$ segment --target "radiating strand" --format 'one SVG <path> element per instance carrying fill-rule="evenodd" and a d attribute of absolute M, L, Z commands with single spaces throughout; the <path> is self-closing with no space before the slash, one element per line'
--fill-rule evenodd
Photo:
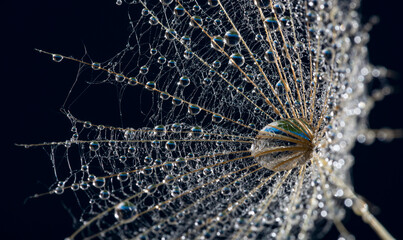
<path fill-rule="evenodd" d="M 182 213 L 187 210 L 199 203 L 202 202 L 215 194 L 219 193 L 223 188 L 233 185 L 236 182 L 264 168 L 260 167 L 248 173 L 237 178 L 231 182 L 223 186 L 207 195 L 193 203 L 187 206 L 181 210 L 177 212 L 174 212 L 177 214 Z M 210 182 L 208 184 L 213 183 L 217 181 L 218 180 L 225 178 L 233 174 L 235 174 L 245 170 L 253 167 L 258 165 L 260 164 L 256 163 L 246 167 L 233 172 L 228 173 L 221 177 Z M 167 221 L 165 217 L 165 219 L 157 223 L 150 227 L 145 231 L 139 234 L 142 235 L 146 234 L 151 231 L 153 227 L 158 225 Z M 132 239 L 137 239 L 138 236 L 136 236 Z M 193 188 L 192 191 L 194 190 Z"/>
<path fill-rule="evenodd" d="M 234 123 L 248 129 L 258 132 L 259 130 L 256 129 L 225 116 L 219 114 L 207 109 L 197 105 L 200 109 L 204 111 L 213 115 L 219 115 L 223 117 L 224 119 Z M 162 93 L 163 93 L 169 96 L 169 97 L 178 99 L 185 103 L 189 105 L 195 105 L 190 102 L 185 100 L 181 98 L 160 90 L 154 87 L 155 88 L 147 88 L 148 90 L 157 92 L 161 94 Z M 93 66 L 90 63 L 70 57 L 65 56 L 59 54 L 59 56 L 63 57 L 63 58 L 83 64 L 90 66 Z M 111 70 L 100 67 L 98 67 L 98 69 L 109 73 L 110 74 L 116 75 L 119 74 Z M 143 83 L 138 81 L 134 81 L 135 82 L 135 83 L 144 87 L 144 88 L 148 87 Z M 40 52 L 49 55 L 55 55 L 52 53 L 41 50 L 37 50 Z M 132 79 L 128 77 L 121 74 L 118 75 L 120 75 L 126 80 L 128 80 L 133 81 Z"/>
<path fill-rule="evenodd" d="M 274 190 L 270 195 L 266 196 L 266 200 L 261 203 L 256 209 L 260 209 L 260 213 L 249 218 L 245 225 L 246 226 L 239 229 L 232 238 L 233 239 L 237 239 L 237 237 L 242 233 L 246 233 L 243 235 L 248 235 L 251 231 L 250 226 L 251 228 L 251 222 L 257 218 L 256 222 L 260 222 L 263 215 L 271 203 L 274 197 L 275 196 L 276 196 L 278 191 L 282 186 L 285 181 L 288 177 L 292 170 L 292 169 L 287 171 L 287 172 L 281 179 L 278 183 Z"/>
<path fill-rule="evenodd" d="M 245 99 L 251 103 L 258 109 L 268 117 L 272 120 L 274 121 L 274 118 L 273 118 L 265 111 L 260 107 L 257 105 L 248 97 L 241 91 L 239 90 L 229 81 L 221 74 L 216 71 L 213 72 L 226 82 L 234 89 L 245 98 Z M 197 54 L 193 53 L 195 57 L 207 67 L 211 70 L 215 70 Z M 197 22 L 195 22 L 200 28 L 202 32 L 206 34 L 212 41 L 213 37 L 208 34 Z M 176 36 L 172 37 L 181 44 L 188 50 L 189 50 L 188 46 L 180 41 Z M 167 31 L 170 30 L 156 18 L 157 19 L 157 23 Z M 270 105 L 280 117 L 281 115 L 276 108 L 270 101 Z M 233 65 L 236 66 L 245 76 L 247 78 L 250 80 L 249 78 L 244 71 L 241 70 L 237 64 Z M 145 9 L 149 9 L 148 8 L 144 2 L 140 0 L 140 2 L 144 7 Z M 229 60 L 233 62 L 229 55 L 225 53 Z M 190 13 L 185 9 L 183 10 L 191 17 Z M 266 99 L 267 99 L 264 95 L 262 96 Z M 177 0 L 178 4 L 180 4 L 179 0 L 178 2 Z M 155 17 L 152 13 L 150 14 Z"/>
<path fill-rule="evenodd" d="M 76 236 L 86 228 L 93 222 L 98 219 L 102 218 L 105 214 L 115 209 L 117 205 L 123 202 L 125 202 L 135 198 L 139 196 L 145 192 L 145 190 L 143 190 L 123 200 L 102 212 L 97 215 L 91 219 L 87 221 L 69 237 L 72 239 Z M 251 156 L 250 154 L 249 156 L 245 156 L 232 159 L 200 168 L 195 170 L 190 171 L 186 173 L 175 177 L 167 181 L 168 182 L 174 181 L 184 176 L 186 176 L 203 170 L 207 168 L 210 168 L 222 165 L 239 160 L 252 157 Z M 125 220 L 93 235 L 86 238 L 84 239 L 91 239 L 99 236 L 111 231 L 116 228 L 120 226 L 131 222 L 140 216 L 142 216 L 138 214 L 137 214 L 129 219 Z M 156 188 L 162 185 L 167 184 L 163 182 L 155 185 L 155 189 Z"/>
<path fill-rule="evenodd" d="M 199 156 L 190 158 L 186 158 L 187 161 L 191 161 L 202 158 L 211 158 L 219 156 L 223 156 L 233 154 L 245 153 L 249 153 L 251 151 L 247 150 L 246 151 L 242 151 L 228 152 L 214 154 Z M 144 167 L 143 168 L 131 170 L 126 172 L 127 174 L 143 171 L 147 169 L 152 169 L 162 167 L 166 164 L 173 164 L 176 162 L 174 161 L 170 162 L 166 162 L 162 164 Z M 55 193 L 54 192 L 53 190 L 51 191 L 39 194 L 36 194 L 30 198 L 36 198 Z M 118 176 L 121 173 L 118 173 L 100 177 L 106 179 Z M 63 190 L 68 189 L 72 187 L 71 184 L 70 186 L 66 186 L 62 187 Z M 88 183 L 86 184 L 93 182 L 90 180 L 83 182 L 86 183 Z"/>

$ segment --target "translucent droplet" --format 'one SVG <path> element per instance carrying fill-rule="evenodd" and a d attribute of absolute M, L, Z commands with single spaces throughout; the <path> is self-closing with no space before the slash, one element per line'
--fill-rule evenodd
<path fill-rule="evenodd" d="M 176 159 L 175 162 L 176 166 L 180 168 L 182 168 L 186 166 L 186 162 L 185 158 L 181 157 L 180 157 Z"/>
<path fill-rule="evenodd" d="M 276 94 L 281 95 L 285 94 L 285 88 L 284 84 L 280 81 L 278 81 L 275 86 L 275 88 Z"/>
<path fill-rule="evenodd" d="M 154 127 L 154 132 L 153 130 L 154 136 L 160 137 L 165 135 L 166 134 L 166 130 L 164 125 L 156 125 L 158 126 Z"/>
<path fill-rule="evenodd" d="M 222 194 L 225 195 L 229 195 L 231 193 L 231 189 L 228 187 L 224 187 L 221 191 Z"/>
<path fill-rule="evenodd" d="M 213 67 L 216 68 L 220 68 L 221 64 L 222 63 L 218 60 L 215 60 L 213 63 Z"/>
<path fill-rule="evenodd" d="M 226 32 L 226 33 L 224 37 L 225 44 L 231 47 L 236 45 L 240 43 L 241 38 L 237 31 L 233 29 Z"/>
<path fill-rule="evenodd" d="M 119 173 L 117 177 L 117 178 L 120 182 L 124 182 L 128 180 L 129 178 L 129 173 L 125 172 L 121 172 L 123 173 Z"/>
<path fill-rule="evenodd" d="M 96 178 L 93 182 L 93 186 L 97 188 L 101 188 L 105 186 L 105 182 L 106 182 L 104 178 L 100 177 Z"/>
<path fill-rule="evenodd" d="M 210 78 L 204 78 L 203 80 L 203 84 L 206 85 L 210 85 L 212 81 Z"/>
<path fill-rule="evenodd" d="M 179 81 L 178 84 L 179 86 L 186 87 L 190 85 L 190 81 L 189 77 L 185 76 L 182 76 Z"/>
<path fill-rule="evenodd" d="M 222 116 L 215 114 L 213 115 L 212 116 L 212 120 L 214 123 L 218 123 L 222 122 L 223 119 Z"/>
<path fill-rule="evenodd" d="M 150 54 L 152 55 L 156 55 L 158 53 L 157 49 L 153 48 L 150 49 Z"/>
<path fill-rule="evenodd" d="M 85 182 L 81 182 L 80 185 L 80 189 L 85 190 L 87 190 L 89 188 L 89 184 Z"/>
<path fill-rule="evenodd" d="M 278 2 L 274 4 L 273 3 L 273 8 L 276 14 L 280 15 L 284 13 L 285 11 L 285 7 L 283 3 L 279 2 Z"/>
<path fill-rule="evenodd" d="M 245 58 L 239 53 L 235 53 L 230 56 L 230 57 L 232 61 L 230 61 L 230 65 L 234 65 L 234 63 L 240 67 L 244 65 L 245 61 Z"/>
<path fill-rule="evenodd" d="M 52 60 L 56 62 L 61 62 L 63 60 L 63 56 L 56 54 L 52 54 Z"/>
<path fill-rule="evenodd" d="M 164 64 L 166 62 L 166 58 L 164 56 L 160 56 L 157 61 L 159 64 Z"/>
<path fill-rule="evenodd" d="M 177 34 L 177 32 L 173 29 L 168 29 L 167 31 L 166 29 L 165 35 L 164 35 L 166 39 L 172 41 L 170 40 L 174 40 Z"/>
<path fill-rule="evenodd" d="M 109 199 L 110 197 L 110 192 L 106 190 L 101 190 L 99 195 L 100 199 L 105 200 Z"/>
<path fill-rule="evenodd" d="M 169 60 L 167 64 L 168 67 L 173 68 L 176 66 L 176 61 L 172 60 Z"/>
<path fill-rule="evenodd" d="M 191 44 L 191 40 L 190 36 L 186 35 L 181 38 L 181 43 L 189 46 Z"/>
<path fill-rule="evenodd" d="M 100 144 L 97 142 L 91 142 L 89 145 L 89 149 L 92 151 L 96 151 L 100 148 Z"/>
<path fill-rule="evenodd" d="M 83 123 L 83 127 L 86 128 L 91 128 L 92 126 L 91 122 L 87 121 Z"/>
<path fill-rule="evenodd" d="M 210 7 L 214 7 L 218 6 L 218 0 L 208 0 L 208 5 L 212 6 Z"/>
<path fill-rule="evenodd" d="M 176 106 L 180 106 L 181 105 L 183 101 L 182 100 L 177 98 L 173 98 L 172 100 L 172 104 Z"/>
<path fill-rule="evenodd" d="M 214 36 L 211 43 L 211 47 L 217 50 L 220 50 L 220 48 L 224 48 L 224 38 L 218 35 L 216 36 Z"/>
<path fill-rule="evenodd" d="M 191 130 L 190 136 L 195 137 L 201 137 L 203 133 L 203 131 L 201 127 L 195 126 L 197 127 L 193 127 Z"/>
<path fill-rule="evenodd" d="M 132 86 L 133 86 L 137 85 L 138 81 L 135 77 L 130 77 L 128 80 L 128 84 Z"/>
<path fill-rule="evenodd" d="M 115 81 L 119 82 L 123 82 L 125 79 L 125 77 L 124 76 L 120 74 L 116 74 L 115 77 Z"/>
<path fill-rule="evenodd" d="M 190 105 L 189 105 L 188 109 L 188 113 L 192 115 L 196 115 L 200 113 L 201 110 L 200 107 L 199 107 L 196 105 L 192 105 L 194 104 Z"/>
<path fill-rule="evenodd" d="M 172 123 L 171 129 L 172 131 L 177 133 L 182 131 L 182 125 L 179 123 L 174 123 L 173 125 Z"/>
<path fill-rule="evenodd" d="M 156 17 L 152 16 L 151 16 L 149 20 L 149 23 L 152 25 L 157 25 L 158 23 L 158 19 Z"/>
<path fill-rule="evenodd" d="M 176 148 L 176 143 L 173 141 L 167 141 L 165 147 L 168 151 L 174 151 Z"/>
<path fill-rule="evenodd" d="M 80 185 L 77 183 L 73 183 L 71 186 L 71 190 L 76 191 L 80 189 Z"/>
<path fill-rule="evenodd" d="M 64 192 L 64 188 L 62 187 L 56 187 L 54 191 L 54 193 L 58 194 L 59 195 L 63 194 Z"/>
<path fill-rule="evenodd" d="M 149 69 L 148 68 L 147 66 L 142 66 L 140 69 L 140 73 L 143 74 L 147 74 Z"/>
<path fill-rule="evenodd" d="M 142 16 L 147 16 L 151 13 L 150 12 L 149 10 L 144 8 L 143 10 L 142 8 L 142 13 L 141 11 Z"/>
<path fill-rule="evenodd" d="M 193 56 L 193 52 L 191 50 L 187 49 L 187 51 L 186 49 L 183 55 L 185 59 L 190 60 Z"/>
<path fill-rule="evenodd" d="M 275 62 L 275 53 L 273 51 L 269 50 L 265 52 L 265 56 L 264 57 L 267 62 L 271 63 Z"/>
<path fill-rule="evenodd" d="M 329 47 L 327 48 L 325 48 L 322 52 L 323 56 L 325 60 L 325 61 L 330 62 L 332 62 L 334 60 L 335 52 L 334 54 L 334 49 Z"/>
<path fill-rule="evenodd" d="M 169 95 L 165 92 L 163 92 L 160 94 L 160 98 L 163 100 L 165 100 L 169 99 Z"/>
<path fill-rule="evenodd" d="M 269 17 L 265 19 L 265 24 L 270 31 L 276 31 L 278 28 L 278 23 L 275 17 Z"/>
<path fill-rule="evenodd" d="M 146 86 L 146 89 L 150 90 L 155 89 L 155 82 L 153 81 L 149 81 L 147 82 L 145 88 Z"/>
<path fill-rule="evenodd" d="M 123 163 L 126 162 L 127 158 L 127 156 L 123 155 L 119 157 L 119 161 Z"/>
<path fill-rule="evenodd" d="M 202 18 L 199 16 L 192 16 L 191 21 L 190 19 L 189 25 L 196 28 L 199 27 L 201 27 L 203 23 Z"/>
<path fill-rule="evenodd" d="M 177 16 L 183 16 L 185 13 L 184 9 L 182 5 L 177 5 L 174 10 L 174 14 Z"/>
<path fill-rule="evenodd" d="M 92 63 L 92 69 L 95 70 L 99 70 L 101 68 L 101 64 L 99 63 L 96 62 Z"/>
<path fill-rule="evenodd" d="M 135 205 L 128 201 L 126 201 L 117 205 L 115 209 L 114 216 L 117 220 L 121 221 L 123 220 L 127 220 L 133 217 L 136 210 L 136 209 Z"/>
<path fill-rule="evenodd" d="M 194 11 L 197 12 L 201 10 L 199 9 L 201 9 L 199 5 L 194 5 L 193 8 Z"/>

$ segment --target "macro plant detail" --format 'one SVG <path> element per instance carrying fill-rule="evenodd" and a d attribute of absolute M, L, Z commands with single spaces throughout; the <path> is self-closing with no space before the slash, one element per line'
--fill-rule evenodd
<path fill-rule="evenodd" d="M 296 1 L 286 0 L 222 1 L 218 0 L 198 1 L 163 0 L 157 1 L 118 1 L 117 5 L 127 5 L 130 28 L 127 44 L 122 51 L 106 62 L 97 62 L 86 56 L 80 59 L 42 50 L 37 52 L 50 55 L 55 62 L 74 61 L 81 65 L 78 82 L 87 71 L 91 73 L 90 79 L 86 79 L 88 86 L 109 84 L 117 87 L 122 96 L 132 88 L 139 92 L 137 105 L 144 101 L 147 109 L 138 110 L 139 117 L 145 119 L 143 127 L 102 125 L 102 119 L 95 123 L 82 120 L 63 105 L 62 110 L 71 123 L 72 136 L 67 141 L 24 145 L 28 147 L 41 146 L 47 148 L 55 171 L 56 182 L 47 192 L 33 196 L 38 197 L 50 194 L 62 195 L 67 191 L 74 192 L 83 211 L 76 229 L 67 239 L 179 239 L 308 239 L 323 235 L 333 223 L 344 239 L 352 237 L 342 223 L 346 208 L 350 208 L 374 229 L 374 233 L 385 239 L 394 239 L 368 210 L 366 202 L 354 192 L 351 182 L 350 169 L 354 160 L 350 152 L 357 139 L 363 142 L 369 139 L 366 120 L 374 102 L 388 93 L 389 85 L 381 85 L 377 97 L 369 94 L 368 85 L 375 78 L 387 78 L 387 71 L 373 66 L 368 62 L 366 45 L 371 24 L 361 25 L 358 12 L 359 1 Z M 398 132 L 383 132 L 388 139 L 397 136 Z M 123 109 L 119 112 L 124 119 Z"/>

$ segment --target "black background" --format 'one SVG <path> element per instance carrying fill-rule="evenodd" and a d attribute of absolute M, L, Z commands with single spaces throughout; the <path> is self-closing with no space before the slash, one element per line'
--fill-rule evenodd
<path fill-rule="evenodd" d="M 76 76 L 77 64 L 66 61 L 59 63 L 52 62 L 48 56 L 35 52 L 34 47 L 80 58 L 84 53 L 84 45 L 94 60 L 102 61 L 114 55 L 124 47 L 128 32 L 127 7 L 118 6 L 112 1 L 79 0 L 61 1 L 39 1 L 2 1 L 1 6 L 1 65 L 1 116 L 3 131 L 0 160 L 1 176 L 1 211 L 0 238 L 5 239 L 63 239 L 73 231 L 71 218 L 62 205 L 75 204 L 74 200 L 57 196 L 49 196 L 24 202 L 28 196 L 46 190 L 49 185 L 53 183 L 53 171 L 47 154 L 40 148 L 26 149 L 14 146 L 14 143 L 37 143 L 47 141 L 61 141 L 70 137 L 68 120 L 59 111 Z M 402 197 L 403 173 L 402 140 L 396 140 L 388 144 L 377 142 L 370 146 L 357 145 L 353 152 L 356 158 L 353 173 L 355 190 L 380 209 L 377 217 L 393 235 L 399 239 L 403 237 L 403 201 Z M 402 127 L 403 79 L 402 63 L 403 47 L 401 11 L 402 4 L 392 0 L 376 1 L 363 0 L 362 11 L 364 20 L 375 14 L 381 17 L 381 23 L 372 29 L 369 49 L 371 62 L 377 65 L 382 65 L 401 74 L 394 82 L 396 93 L 377 104 L 370 116 L 370 125 L 374 128 L 386 126 L 393 128 Z M 351 214 L 346 219 L 346 227 L 360 239 L 376 239 L 374 232 L 358 218 Z M 118 98 L 113 91 L 105 92 L 105 99 L 111 99 L 110 106 L 117 106 Z M 92 120 L 89 112 L 84 109 L 77 109 L 79 119 Z M 325 239 L 337 239 L 338 233 L 333 228 Z"/>

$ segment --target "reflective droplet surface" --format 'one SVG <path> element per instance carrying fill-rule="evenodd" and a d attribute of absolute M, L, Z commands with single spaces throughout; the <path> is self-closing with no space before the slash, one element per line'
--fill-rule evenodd
<path fill-rule="evenodd" d="M 240 43 L 241 38 L 237 31 L 233 29 L 227 32 L 226 33 L 224 37 L 225 43 L 226 45 L 231 46 L 229 47 L 235 46 Z"/>
<path fill-rule="evenodd" d="M 261 130 L 260 130 L 253 143 L 251 149 L 252 154 L 259 163 L 264 167 L 274 171 L 279 171 L 288 170 L 305 163 L 311 157 L 313 149 L 312 139 L 313 133 L 311 128 L 308 123 L 301 119 L 281 119 L 283 120 L 276 121 L 269 124 Z"/>
<path fill-rule="evenodd" d="M 61 62 L 63 60 L 63 56 L 56 54 L 52 54 L 52 60 L 56 62 Z"/>
<path fill-rule="evenodd" d="M 117 220 L 122 221 L 120 220 L 125 220 L 129 219 L 133 217 L 136 210 L 136 209 L 135 205 L 128 201 L 126 201 L 118 204 L 115 209 L 114 216 Z"/>

